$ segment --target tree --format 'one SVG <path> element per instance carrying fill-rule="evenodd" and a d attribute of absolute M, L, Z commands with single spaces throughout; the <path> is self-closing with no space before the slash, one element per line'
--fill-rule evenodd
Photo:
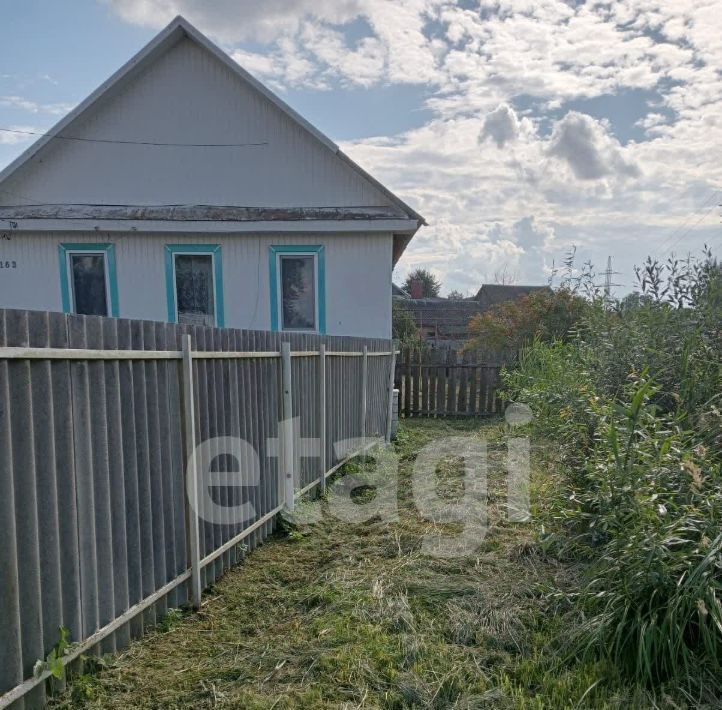
<path fill-rule="evenodd" d="M 441 289 L 441 281 L 430 271 L 423 268 L 417 268 L 408 275 L 404 283 L 404 290 L 411 294 L 412 288 L 412 283 L 419 280 L 422 284 L 422 297 L 430 298 L 439 296 Z"/>
<path fill-rule="evenodd" d="M 452 300 L 464 300 L 465 298 L 464 294 L 461 291 L 457 290 L 453 290 L 448 293 L 447 298 L 447 299 Z"/>
<path fill-rule="evenodd" d="M 510 271 L 508 265 L 504 264 L 501 269 L 497 269 L 494 273 L 493 279 L 493 283 L 501 285 L 512 285 L 518 282 L 519 279 L 518 272 L 514 271 Z"/>
<path fill-rule="evenodd" d="M 415 346 L 420 344 L 420 335 L 415 321 L 411 313 L 399 302 L 394 300 L 392 307 L 392 324 L 393 338 L 399 341 L 401 345 L 408 345 Z"/>
<path fill-rule="evenodd" d="M 574 325 L 586 311 L 589 302 L 566 288 L 534 291 L 513 301 L 497 304 L 484 313 L 475 315 L 469 323 L 470 338 L 465 345 L 465 350 L 492 349 L 518 349 L 532 343 L 535 338 L 548 342 L 559 339 L 564 340 Z"/>

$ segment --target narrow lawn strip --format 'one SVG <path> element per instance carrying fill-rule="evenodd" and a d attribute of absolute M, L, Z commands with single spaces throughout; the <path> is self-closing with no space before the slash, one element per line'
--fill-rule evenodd
<path fill-rule="evenodd" d="M 568 664 L 557 640 L 564 628 L 551 593 L 575 585 L 579 569 L 546 556 L 536 542 L 544 519 L 544 504 L 556 482 L 543 450 L 534 449 L 532 490 L 533 522 L 523 525 L 506 521 L 505 431 L 502 424 L 446 420 L 403 421 L 395 447 L 400 458 L 398 522 L 382 522 L 378 519 L 354 525 L 326 516 L 318 523 L 295 527 L 266 543 L 206 592 L 201 613 L 174 611 L 155 631 L 117 657 L 103 659 L 73 681 L 64 695 L 54 701 L 55 707 L 126 708 L 192 707 L 197 708 L 587 708 L 648 707 L 640 694 L 620 687 L 609 670 L 599 666 Z M 436 528 L 418 516 L 411 496 L 411 471 L 419 450 L 444 436 L 485 437 L 489 442 L 489 531 L 472 556 L 438 560 L 421 555 L 422 536 Z M 451 500 L 463 494 L 464 484 L 458 462 L 446 461 L 437 468 L 438 492 Z M 348 463 L 341 475 L 358 474 L 374 463 Z"/>

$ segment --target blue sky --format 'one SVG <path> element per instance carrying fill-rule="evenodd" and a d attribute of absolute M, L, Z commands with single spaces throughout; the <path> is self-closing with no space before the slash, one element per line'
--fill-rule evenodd
<path fill-rule="evenodd" d="M 632 267 L 648 254 L 664 257 L 698 251 L 705 242 L 719 251 L 722 245 L 719 204 L 722 198 L 722 47 L 718 25 L 722 1 L 565 3 L 504 0 L 175 0 L 1 0 L 0 11 L 5 30 L 0 48 L 0 128 L 45 131 L 111 74 L 178 13 L 185 16 L 334 140 L 370 171 L 426 216 L 431 225 L 420 232 L 398 267 L 398 279 L 416 265 L 434 269 L 447 287 L 475 293 L 479 284 L 504 271 L 519 282 L 542 283 L 574 244 L 580 261 L 590 259 L 603 268 L 611 255 L 624 291 L 633 286 Z M 8 163 L 30 144 L 31 136 L 0 131 L 0 167 Z"/>

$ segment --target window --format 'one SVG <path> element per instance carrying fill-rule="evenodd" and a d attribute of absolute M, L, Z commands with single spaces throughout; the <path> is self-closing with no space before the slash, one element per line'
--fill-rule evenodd
<path fill-rule="evenodd" d="M 324 250 L 321 246 L 274 246 L 270 248 L 271 322 L 273 330 L 316 332 L 325 333 Z"/>
<path fill-rule="evenodd" d="M 166 268 L 168 307 L 168 317 L 170 321 L 186 324 L 223 327 L 224 323 L 223 311 L 221 250 L 219 245 L 174 245 L 166 247 Z"/>
<path fill-rule="evenodd" d="M 215 325 L 215 308 L 213 290 L 212 255 L 194 255 L 178 254 L 174 256 L 175 262 L 175 282 L 178 323 L 194 323 L 211 326 Z"/>
<path fill-rule="evenodd" d="M 61 244 L 59 248 L 61 289 L 63 308 L 64 312 L 86 315 L 118 316 L 118 304 L 115 268 L 114 247 L 110 244 Z"/>
<path fill-rule="evenodd" d="M 280 256 L 281 305 L 281 326 L 283 330 L 316 330 L 315 258 L 311 256 Z"/>
<path fill-rule="evenodd" d="M 73 302 L 73 311 L 78 314 L 107 316 L 108 312 L 107 284 L 104 254 L 88 254 L 69 254 Z"/>

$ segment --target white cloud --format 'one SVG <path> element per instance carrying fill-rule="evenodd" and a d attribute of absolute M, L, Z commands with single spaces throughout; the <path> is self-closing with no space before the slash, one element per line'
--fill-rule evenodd
<path fill-rule="evenodd" d="M 556 241 L 553 227 L 538 222 L 534 216 L 526 216 L 512 223 L 494 222 L 474 227 L 464 227 L 446 220 L 435 226 L 442 233 L 446 249 L 439 251 L 437 237 L 422 233 L 417 239 L 413 255 L 405 259 L 403 273 L 420 266 L 433 269 L 447 286 L 459 289 L 465 293 L 476 292 L 482 283 L 493 282 L 499 273 L 504 273 L 516 283 L 535 284 L 547 284 L 552 271 L 554 250 L 561 248 Z"/>
<path fill-rule="evenodd" d="M 40 133 L 39 129 L 29 126 L 13 125 L 8 127 L 9 131 L 0 131 L 0 145 L 14 145 L 29 142 L 35 140 L 37 136 L 33 134 Z"/>
<path fill-rule="evenodd" d="M 424 30 L 427 20 L 433 16 L 439 6 L 443 4 L 443 0 L 366 0 L 363 12 L 374 32 L 386 49 L 388 70 L 387 77 L 389 81 L 401 83 L 438 83 L 442 77 L 437 65 L 436 53 L 439 48 L 425 35 Z"/>
<path fill-rule="evenodd" d="M 515 140 L 519 134 L 520 126 L 519 121 L 515 112 L 511 107 L 506 104 L 500 104 L 497 108 L 486 116 L 480 137 L 482 141 L 490 138 L 496 143 L 497 147 L 502 148 L 507 142 Z"/>
<path fill-rule="evenodd" d="M 533 215 L 524 217 L 513 224 L 511 240 L 521 251 L 516 260 L 515 267 L 521 283 L 539 283 L 543 280 L 547 280 L 551 274 L 555 252 L 558 248 L 555 231 L 551 225 L 538 223 L 535 217 Z"/>
<path fill-rule="evenodd" d="M 41 103 L 15 95 L 5 95 L 0 97 L 0 106 L 10 107 L 36 114 L 39 113 L 46 113 L 52 115 L 65 115 L 73 108 L 73 104 L 65 103 Z"/>
<path fill-rule="evenodd" d="M 215 0 L 211 4 L 205 0 L 102 0 L 127 22 L 159 28 L 180 14 L 221 42 L 228 44 L 249 40 L 272 43 L 270 63 L 245 55 L 241 49 L 235 52 L 239 60 L 246 59 L 246 67 L 258 66 L 267 77 L 272 70 L 277 82 L 325 89 L 325 77 L 340 77 L 347 83 L 368 86 L 379 81 L 406 83 L 437 83 L 442 79 L 438 67 L 438 56 L 443 47 L 424 33 L 425 23 L 446 0 L 403 0 L 397 3 L 386 0 Z M 372 35 L 351 44 L 336 27 L 362 17 L 369 25 Z"/>
<path fill-rule="evenodd" d="M 179 14 L 183 15 L 191 22 L 225 42 L 235 42 L 243 40 L 262 40 L 269 41 L 297 31 L 305 19 L 319 20 L 331 23 L 347 22 L 359 14 L 363 0 L 214 0 L 210 3 L 206 0 L 102 0 L 126 21 L 150 27 L 162 27 Z"/>
<path fill-rule="evenodd" d="M 549 154 L 565 161 L 569 166 L 576 177 L 581 180 L 596 180 L 612 175 L 635 177 L 640 174 L 638 166 L 624 157 L 621 147 L 617 141 L 609 136 L 604 126 L 589 116 L 572 110 L 555 126 L 550 143 Z"/>
<path fill-rule="evenodd" d="M 377 82 L 383 75 L 388 58 L 388 54 L 382 42 L 374 37 L 364 37 L 354 48 L 347 46 L 343 33 L 328 27 L 307 24 L 301 34 L 302 43 L 306 50 L 327 67 L 327 73 L 339 76 L 348 83 L 363 86 L 369 86 Z"/>
<path fill-rule="evenodd" d="M 288 37 L 279 40 L 277 50 L 272 53 L 263 54 L 241 50 L 236 50 L 231 53 L 232 58 L 236 61 L 245 69 L 270 85 L 279 92 L 288 86 L 302 86 L 307 89 L 320 90 L 325 90 L 330 87 L 324 74 L 314 62 L 308 57 L 294 37 Z"/>

